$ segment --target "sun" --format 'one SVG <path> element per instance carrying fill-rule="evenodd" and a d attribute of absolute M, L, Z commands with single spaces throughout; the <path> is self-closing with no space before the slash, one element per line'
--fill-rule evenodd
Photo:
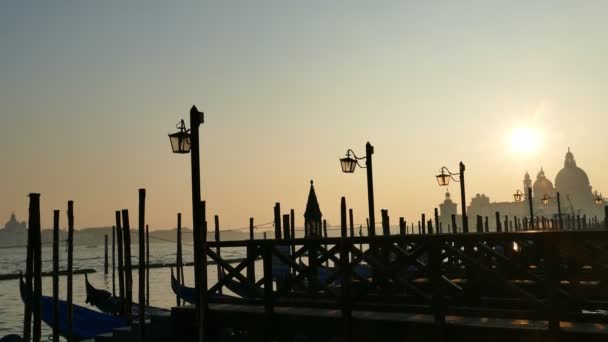
<path fill-rule="evenodd" d="M 541 141 L 540 133 L 532 128 L 526 127 L 521 127 L 514 129 L 511 138 L 511 148 L 514 153 L 519 154 L 531 154 L 537 151 L 540 145 Z"/>

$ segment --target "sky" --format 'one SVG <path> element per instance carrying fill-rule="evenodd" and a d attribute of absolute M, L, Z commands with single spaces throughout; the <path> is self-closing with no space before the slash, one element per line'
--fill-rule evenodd
<path fill-rule="evenodd" d="M 194 104 L 206 115 L 201 130 L 202 197 L 207 203 L 207 218 L 219 215 L 221 229 L 246 227 L 251 216 L 257 224 L 272 221 L 274 202 L 280 202 L 283 214 L 294 208 L 297 226 L 302 226 L 310 179 L 314 181 L 322 212 L 330 225 L 340 223 L 340 197 L 344 195 L 357 223 L 364 223 L 367 216 L 366 170 L 343 175 L 338 162 L 348 148 L 363 156 L 367 140 L 375 146 L 373 161 L 376 212 L 387 208 L 393 224 L 403 215 L 411 223 L 422 213 L 429 215 L 443 198 L 446 188 L 438 187 L 435 176 L 443 165 L 456 172 L 460 160 L 466 164 L 467 198 L 483 192 L 495 201 L 508 201 L 521 185 L 526 170 L 534 177 L 542 166 L 551 181 L 562 166 L 568 146 L 590 178 L 593 188 L 608 194 L 608 141 L 603 130 L 608 126 L 608 76 L 606 35 L 608 1 L 305 1 L 127 1 L 1 1 L 0 6 L 0 148 L 0 221 L 14 211 L 20 219 L 27 219 L 28 193 L 41 193 L 42 227 L 52 226 L 52 209 L 62 209 L 62 228 L 68 200 L 75 200 L 76 228 L 113 225 L 115 210 L 128 209 L 136 226 L 138 188 L 147 188 L 146 222 L 154 229 L 175 227 L 176 213 L 183 213 L 185 226 L 191 226 L 190 158 L 171 153 L 167 136 Z M 459 199 L 459 186 L 451 185 L 448 189 Z"/>

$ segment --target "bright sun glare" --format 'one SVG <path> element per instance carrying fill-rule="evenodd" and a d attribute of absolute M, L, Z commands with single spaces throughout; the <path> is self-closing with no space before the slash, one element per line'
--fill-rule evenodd
<path fill-rule="evenodd" d="M 530 154 L 536 151 L 539 146 L 541 141 L 539 132 L 535 130 L 528 127 L 521 127 L 514 130 L 511 136 L 511 148 L 514 153 L 523 154 Z"/>

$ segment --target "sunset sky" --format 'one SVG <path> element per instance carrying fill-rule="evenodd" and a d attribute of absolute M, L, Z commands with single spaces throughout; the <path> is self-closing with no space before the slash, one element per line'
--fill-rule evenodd
<path fill-rule="evenodd" d="M 207 116 L 201 131 L 202 197 L 208 202 L 208 217 L 218 213 L 223 229 L 247 226 L 251 216 L 259 223 L 272 221 L 274 202 L 281 202 L 284 213 L 293 208 L 301 227 L 310 182 L 313 178 L 323 214 L 330 224 L 339 224 L 340 196 L 345 196 L 358 224 L 366 221 L 367 205 L 365 170 L 343 175 L 338 161 L 350 147 L 363 156 L 367 140 L 375 146 L 374 166 L 377 218 L 381 209 L 388 209 L 393 224 L 403 215 L 410 223 L 422 213 L 431 214 L 446 192 L 433 177 L 443 165 L 456 172 L 460 159 L 466 164 L 467 198 L 483 192 L 498 201 L 511 201 L 514 190 L 522 188 L 523 175 L 527 169 L 534 178 L 541 166 L 552 181 L 563 165 L 565 153 L 570 146 L 579 166 L 588 173 L 592 186 L 608 196 L 608 95 L 608 46 L 606 42 L 608 1 L 382 1 L 228 1 L 224 2 L 116 1 L 1 1 L 0 6 L 0 157 L 0 227 L 13 210 L 21 220 L 27 218 L 28 192 L 41 192 L 42 226 L 51 227 L 52 209 L 61 209 L 64 227 L 66 202 L 74 199 L 77 228 L 113 225 L 115 209 L 131 208 L 132 226 L 136 225 L 138 187 L 148 189 L 147 221 L 152 229 L 174 227 L 176 212 L 183 212 L 185 225 L 191 226 L 190 162 L 188 156 L 171 154 L 168 136 L 194 103 Z M 457 184 L 448 189 L 459 199 Z"/>

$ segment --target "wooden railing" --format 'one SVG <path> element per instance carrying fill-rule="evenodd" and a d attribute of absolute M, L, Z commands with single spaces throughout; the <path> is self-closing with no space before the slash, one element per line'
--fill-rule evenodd
<path fill-rule="evenodd" d="M 509 319 L 548 320 L 550 329 L 559 329 L 559 321 L 608 322 L 608 315 L 595 313 L 599 310 L 608 310 L 608 231 L 540 231 L 502 233 L 418 235 L 375 237 L 208 242 L 207 255 L 225 269 L 226 275 L 208 287 L 208 301 L 225 301 L 264 306 L 267 314 L 272 315 L 275 306 L 322 307 L 340 309 L 345 319 L 349 320 L 354 310 L 421 313 L 433 315 L 437 323 L 444 322 L 447 315 L 508 318 Z M 239 264 L 229 264 L 213 250 L 217 248 L 242 248 L 245 256 Z M 247 289 L 249 295 L 242 298 L 224 299 L 211 296 L 231 284 Z M 261 266 L 263 277 L 256 277 L 255 267 Z"/>

